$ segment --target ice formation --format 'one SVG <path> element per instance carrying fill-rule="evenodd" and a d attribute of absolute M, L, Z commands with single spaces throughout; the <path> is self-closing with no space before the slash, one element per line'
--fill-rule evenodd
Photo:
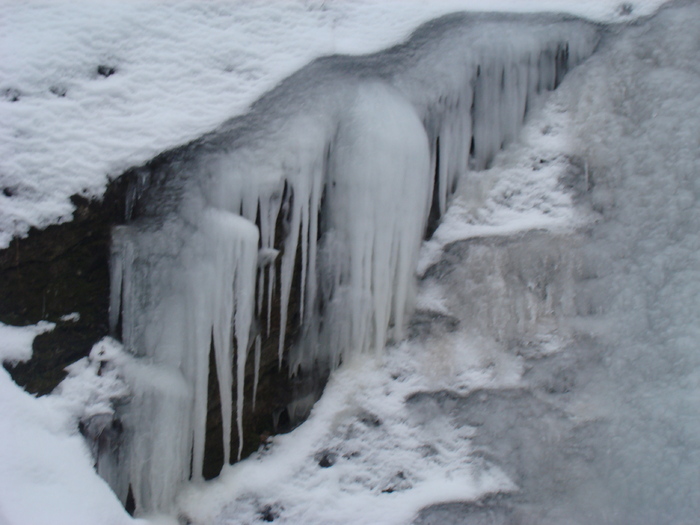
<path fill-rule="evenodd" d="M 292 433 L 276 436 L 269 447 L 227 469 L 215 484 L 190 486 L 178 501 L 180 512 L 195 524 L 262 523 L 273 519 L 276 524 L 417 524 L 456 523 L 618 524 L 695 523 L 700 512 L 700 396 L 699 335 L 700 293 L 699 118 L 690 116 L 700 103 L 700 63 L 697 58 L 700 11 L 698 2 L 679 2 L 651 19 L 609 34 L 593 57 L 569 75 L 511 146 L 497 156 L 489 169 L 461 179 L 447 213 L 420 257 L 428 256 L 408 341 L 387 348 L 377 365 L 366 359 L 336 371 L 309 419 Z M 429 254 L 438 243 L 439 257 Z"/>
<path fill-rule="evenodd" d="M 131 430 L 127 464 L 111 480 L 118 494 L 125 499 L 130 482 L 136 500 L 150 502 L 155 508 L 161 508 L 168 503 L 178 482 L 190 476 L 200 478 L 204 455 L 209 356 L 212 344 L 216 355 L 217 374 L 222 394 L 222 410 L 224 425 L 225 460 L 229 461 L 232 412 L 233 365 L 231 348 L 234 339 L 238 348 L 247 349 L 253 312 L 255 275 L 257 265 L 258 231 L 252 224 L 239 216 L 211 208 L 204 213 L 186 236 L 188 225 L 176 223 L 157 230 L 132 226 L 114 231 L 113 246 L 119 256 L 115 258 L 113 288 L 124 292 L 115 294 L 112 312 L 122 312 L 123 340 L 128 349 L 139 349 L 143 363 L 125 371 L 134 391 L 133 409 L 126 415 L 125 425 Z M 237 353 L 237 386 L 240 394 L 247 351 Z M 238 420 L 239 430 L 242 398 L 239 394 Z M 150 254 L 147 261 L 138 256 L 146 251 Z M 177 238 L 175 247 L 169 242 Z"/>
<path fill-rule="evenodd" d="M 128 439 L 108 480 L 123 499 L 131 485 L 138 512 L 168 508 L 182 480 L 201 477 L 204 453 L 209 355 L 213 346 L 222 402 L 225 460 L 230 461 L 232 390 L 236 386 L 236 420 L 240 436 L 245 362 L 250 348 L 255 347 L 255 363 L 259 366 L 260 338 L 268 329 L 273 295 L 279 294 L 279 365 L 288 351 L 290 373 L 318 366 L 332 369 L 355 354 L 381 351 L 388 339 L 400 339 L 411 302 L 419 247 L 431 212 L 442 214 L 459 178 L 469 170 L 487 167 L 497 151 L 514 138 L 529 108 L 536 104 L 540 92 L 554 88 L 567 70 L 592 53 L 599 35 L 596 26 L 578 20 L 555 16 L 457 15 L 441 18 L 419 28 L 408 41 L 383 52 L 364 56 L 332 56 L 314 61 L 258 100 L 246 115 L 231 120 L 220 129 L 183 148 L 163 155 L 138 171 L 130 202 L 134 220 L 114 231 L 111 322 L 114 331 L 121 325 L 124 347 L 138 358 L 128 374 L 135 397 L 123 417 Z M 293 342 L 284 339 L 290 321 L 299 322 L 300 336 Z M 298 305 L 298 319 L 289 320 L 291 303 Z M 291 297 L 295 278 L 300 282 L 300 297 Z"/>

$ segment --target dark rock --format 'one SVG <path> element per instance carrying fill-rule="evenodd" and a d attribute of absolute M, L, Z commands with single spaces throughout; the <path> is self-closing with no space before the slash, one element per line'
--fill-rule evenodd
<path fill-rule="evenodd" d="M 98 75 L 105 77 L 108 77 L 116 73 L 116 68 L 112 66 L 102 65 L 97 66 L 97 71 Z"/>
<path fill-rule="evenodd" d="M 334 465 L 337 460 L 338 455 L 334 452 L 329 450 L 323 450 L 315 455 L 314 459 L 315 459 L 320 467 L 324 468 L 328 468 Z"/>
<path fill-rule="evenodd" d="M 109 273 L 109 248 L 111 227 L 122 220 L 126 180 L 117 180 L 110 185 L 102 201 L 91 201 L 75 195 L 72 200 L 76 208 L 73 221 L 41 230 L 32 229 L 24 240 L 15 238 L 7 249 L 0 251 L 0 322 L 21 326 L 47 320 L 56 323 L 56 329 L 36 337 L 33 346 L 33 359 L 9 369 L 14 380 L 30 392 L 42 395 L 51 391 L 65 376 L 64 367 L 87 355 L 93 344 L 108 333 Z M 76 312 L 80 314 L 79 320 L 62 321 L 61 317 Z"/>

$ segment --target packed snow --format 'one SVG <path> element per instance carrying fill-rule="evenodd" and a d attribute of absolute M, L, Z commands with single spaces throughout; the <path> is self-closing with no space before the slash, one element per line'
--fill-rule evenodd
<path fill-rule="evenodd" d="M 68 376 L 52 394 L 37 398 L 25 392 L 13 382 L 7 370 L 0 368 L 0 523 L 15 524 L 49 525 L 63 524 L 69 525 L 102 523 L 108 525 L 134 523 L 108 485 L 99 477 L 94 469 L 95 460 L 84 438 L 78 431 L 78 423 L 113 414 L 112 400 L 126 396 L 126 386 L 114 369 L 101 366 L 104 354 L 119 354 L 121 346 L 116 341 L 104 340 L 96 345 L 90 356 L 71 365 Z M 33 326 L 15 327 L 0 324 L 0 361 L 10 364 L 31 359 L 32 341 L 37 335 L 53 328 L 50 323 L 43 322 Z"/>

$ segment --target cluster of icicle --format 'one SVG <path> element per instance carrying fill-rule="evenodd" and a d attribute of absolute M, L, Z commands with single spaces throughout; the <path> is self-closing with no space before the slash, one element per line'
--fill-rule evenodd
<path fill-rule="evenodd" d="M 254 104 L 248 114 L 232 120 L 216 132 L 174 153 L 171 161 L 155 163 L 149 174 L 151 186 L 140 195 L 141 217 L 114 231 L 111 320 L 114 329 L 121 323 L 124 346 L 143 363 L 129 374 L 134 396 L 124 414 L 125 442 L 114 458 L 102 461 L 102 473 L 124 499 L 130 484 L 138 512 L 169 508 L 182 481 L 201 478 L 204 455 L 210 349 L 214 348 L 223 419 L 225 462 L 230 461 L 233 386 L 237 393 L 236 422 L 241 436 L 245 362 L 251 348 L 259 367 L 261 337 L 268 331 L 273 294 L 280 294 L 279 359 L 287 358 L 291 372 L 317 365 L 334 368 L 353 354 L 379 352 L 389 339 L 400 339 L 411 303 L 415 264 L 433 202 L 442 214 L 459 176 L 468 169 L 482 169 L 502 146 L 515 137 L 527 111 L 541 92 L 555 87 L 567 69 L 592 53 L 597 41 L 596 29 L 584 22 L 553 16 L 525 17 L 456 14 L 424 25 L 405 43 L 378 54 L 358 57 L 337 56 L 320 59 L 294 74 Z M 290 301 L 298 303 L 300 335 L 288 351 L 285 337 Z M 293 279 L 300 279 L 300 297 L 291 298 Z"/>

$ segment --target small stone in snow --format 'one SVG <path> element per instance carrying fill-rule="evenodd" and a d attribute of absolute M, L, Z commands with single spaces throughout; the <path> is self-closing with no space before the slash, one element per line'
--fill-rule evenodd
<path fill-rule="evenodd" d="M 116 73 L 116 68 L 111 66 L 101 65 L 100 64 L 97 68 L 97 73 L 102 76 L 104 77 L 108 77 Z"/>

